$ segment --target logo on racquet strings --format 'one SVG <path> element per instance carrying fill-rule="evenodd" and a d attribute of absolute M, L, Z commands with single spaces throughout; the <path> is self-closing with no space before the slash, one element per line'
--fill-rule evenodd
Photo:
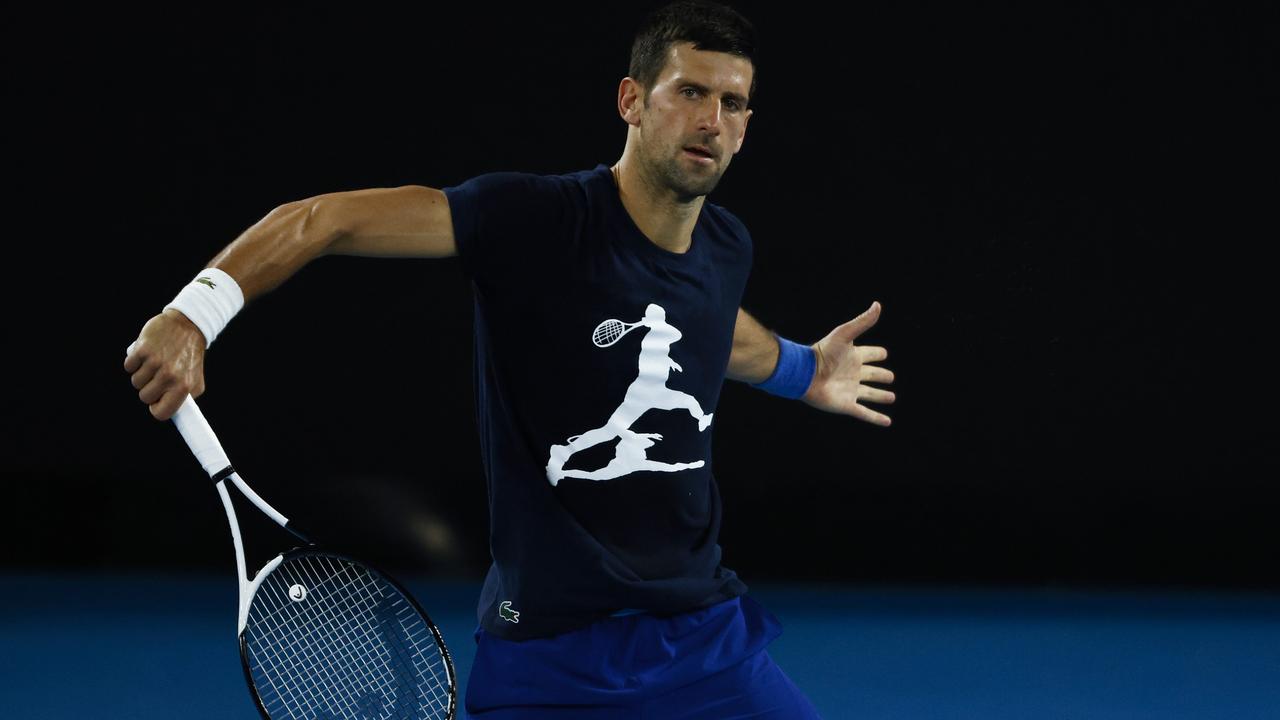
<path fill-rule="evenodd" d="M 635 433 L 629 429 L 647 410 L 686 410 L 698 423 L 699 432 L 704 431 L 711 425 L 713 413 L 705 413 L 696 399 L 689 394 L 668 388 L 666 384 L 671 370 L 682 372 L 681 366 L 669 357 L 671 346 L 683 337 L 679 330 L 667 322 L 664 307 L 650 303 L 642 320 L 630 323 L 608 318 L 593 329 L 592 342 L 598 347 L 607 349 L 636 328 L 643 327 L 648 330 L 641 342 L 637 377 L 628 388 L 621 404 L 602 426 L 569 438 L 566 445 L 552 445 L 546 469 L 548 480 L 554 486 L 566 476 L 600 481 L 613 479 L 641 470 L 669 472 L 701 467 L 705 464 L 703 460 L 687 463 L 668 463 L 649 460 L 646 453 L 663 435 L 655 433 Z M 594 471 L 565 470 L 564 465 L 575 453 L 617 438 L 614 460 Z"/>
<path fill-rule="evenodd" d="M 291 601 L 300 602 L 304 600 L 307 594 L 306 588 L 299 584 L 294 584 L 289 589 L 288 594 Z"/>

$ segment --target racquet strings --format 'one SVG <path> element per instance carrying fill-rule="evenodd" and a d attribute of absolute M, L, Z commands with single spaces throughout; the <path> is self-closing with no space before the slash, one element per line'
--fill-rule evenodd
<path fill-rule="evenodd" d="M 615 319 L 610 319 L 602 322 L 594 329 L 592 337 L 593 343 L 600 347 L 605 347 L 613 344 L 626 332 L 628 325 L 619 320 Z"/>
<path fill-rule="evenodd" d="M 264 708 L 271 718 L 447 718 L 451 705 L 451 670 L 432 630 L 413 604 L 395 586 L 369 569 L 340 557 L 311 553 L 288 558 L 266 577 L 254 596 L 243 635 L 247 667 Z"/>

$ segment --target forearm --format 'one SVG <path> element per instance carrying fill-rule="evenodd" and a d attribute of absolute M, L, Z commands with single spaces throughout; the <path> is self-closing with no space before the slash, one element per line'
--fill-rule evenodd
<path fill-rule="evenodd" d="M 739 309 L 735 325 L 733 340 L 727 375 L 731 379 L 751 383 L 759 383 L 769 378 L 776 366 L 779 354 L 779 345 L 773 332 L 767 329 L 743 310 Z"/>
<path fill-rule="evenodd" d="M 281 206 L 248 229 L 213 258 L 209 265 L 160 313 L 147 322 L 130 348 L 124 364 L 140 397 L 159 421 L 171 418 L 188 394 L 195 397 L 203 393 L 203 354 L 233 315 L 248 301 L 276 288 L 314 258 L 327 254 L 408 257 L 445 257 L 457 254 L 448 202 L 444 191 L 420 186 L 326 194 Z M 223 272 L 235 282 L 226 283 Z"/>
<path fill-rule="evenodd" d="M 212 260 L 210 266 L 224 271 L 234 278 L 244 294 L 246 302 L 277 287 L 309 262 L 322 255 L 337 254 L 384 257 L 446 257 L 456 253 L 447 199 L 441 190 L 420 186 L 405 186 L 332 193 L 282 205 L 245 231 Z"/>
<path fill-rule="evenodd" d="M 246 302 L 277 287 L 312 260 L 326 253 L 329 247 L 341 233 L 341 229 L 325 211 L 325 195 L 281 205 L 246 230 L 215 257 L 208 266 L 222 270 L 232 277 L 240 287 Z"/>

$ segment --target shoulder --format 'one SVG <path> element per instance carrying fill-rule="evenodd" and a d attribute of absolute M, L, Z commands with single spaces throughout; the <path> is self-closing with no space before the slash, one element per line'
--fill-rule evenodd
<path fill-rule="evenodd" d="M 543 174 L 521 171 L 492 171 L 476 175 L 460 183 L 442 189 L 448 196 L 469 194 L 480 195 L 519 195 L 523 194 L 540 195 L 562 193 L 581 183 L 576 177 L 582 173 L 554 174 Z"/>
<path fill-rule="evenodd" d="M 585 202 L 585 191 L 578 177 L 582 173 L 550 174 L 504 170 L 478 174 L 462 182 L 442 189 L 456 221 L 464 225 L 463 231 L 491 229 L 502 230 L 532 229 L 548 223 L 559 223 L 579 213 Z"/>
<path fill-rule="evenodd" d="M 580 173 L 558 174 L 542 174 L 518 171 L 496 171 L 479 174 L 459 184 L 443 188 L 452 218 L 456 246 L 465 268 L 477 278 L 515 273 L 532 262 L 547 261 L 569 244 L 586 206 L 585 192 L 577 177 Z"/>
<path fill-rule="evenodd" d="M 705 216 L 712 227 L 723 237 L 733 243 L 750 248 L 752 244 L 752 239 L 750 233 L 745 224 L 738 216 L 722 206 L 706 201 L 703 208 Z"/>

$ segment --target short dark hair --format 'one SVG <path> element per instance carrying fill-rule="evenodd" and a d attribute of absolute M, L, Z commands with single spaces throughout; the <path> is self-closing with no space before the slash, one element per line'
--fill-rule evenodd
<path fill-rule="evenodd" d="M 631 51 L 629 75 L 648 91 L 653 88 L 666 63 L 670 48 L 673 44 L 689 42 L 698 50 L 729 53 L 749 60 L 752 65 L 752 78 L 748 96 L 748 104 L 755 94 L 757 76 L 755 28 L 747 19 L 731 7 L 705 0 L 677 0 L 655 10 L 646 17 L 636 34 Z"/>

